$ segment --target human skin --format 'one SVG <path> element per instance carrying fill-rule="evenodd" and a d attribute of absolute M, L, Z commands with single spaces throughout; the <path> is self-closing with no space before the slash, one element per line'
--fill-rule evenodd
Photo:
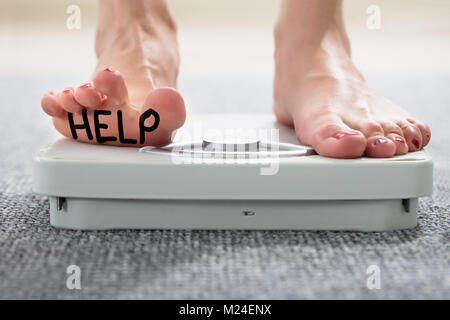
<path fill-rule="evenodd" d="M 318 1 L 314 0 L 283 0 L 279 16 L 274 29 L 275 50 L 274 111 L 279 121 L 294 127 L 300 143 L 313 146 L 320 155 L 339 158 L 353 158 L 365 155 L 371 157 L 389 157 L 419 150 L 429 143 L 431 135 L 429 127 L 413 117 L 408 112 L 369 88 L 363 76 L 354 65 L 351 58 L 350 42 L 344 27 L 341 0 Z"/>

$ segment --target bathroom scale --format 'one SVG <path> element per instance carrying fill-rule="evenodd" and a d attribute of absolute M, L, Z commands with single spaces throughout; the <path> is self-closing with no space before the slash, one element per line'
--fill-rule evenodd
<path fill-rule="evenodd" d="M 50 225 L 61 228 L 91 230 L 120 229 L 237 229 L 346 230 L 377 231 L 412 228 L 417 225 L 418 198 L 432 193 L 433 166 L 432 158 L 424 150 L 390 158 L 335 159 L 319 156 L 311 147 L 299 145 L 294 130 L 277 122 L 272 114 L 211 114 L 188 116 L 185 124 L 177 133 L 172 144 L 162 147 L 119 147 L 81 143 L 59 136 L 44 145 L 35 155 L 33 173 L 33 191 L 50 197 Z"/>

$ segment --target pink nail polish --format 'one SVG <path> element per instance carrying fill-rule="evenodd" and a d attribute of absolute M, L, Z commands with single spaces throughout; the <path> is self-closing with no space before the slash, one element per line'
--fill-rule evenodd
<path fill-rule="evenodd" d="M 336 134 L 335 133 L 334 138 L 338 140 L 346 136 L 360 135 L 359 134 L 358 132 L 340 132 Z"/>
<path fill-rule="evenodd" d="M 414 146 L 418 149 L 420 148 L 420 145 L 418 140 L 416 139 L 414 139 L 411 141 Z"/>
<path fill-rule="evenodd" d="M 405 140 L 399 137 L 395 137 L 394 140 L 400 143 L 404 144 L 405 142 Z"/>
<path fill-rule="evenodd" d="M 374 145 L 381 144 L 389 143 L 387 142 L 389 141 L 383 138 L 378 138 L 380 139 L 376 139 L 374 142 Z"/>
<path fill-rule="evenodd" d="M 112 69 L 108 67 L 109 68 L 105 68 L 104 71 L 111 72 L 113 72 L 113 69 Z"/>
<path fill-rule="evenodd" d="M 68 94 L 66 93 L 70 93 L 73 91 L 70 89 L 66 89 L 61 92 Z"/>
<path fill-rule="evenodd" d="M 93 86 L 89 83 L 86 83 L 82 85 L 81 84 L 80 88 L 89 88 Z"/>

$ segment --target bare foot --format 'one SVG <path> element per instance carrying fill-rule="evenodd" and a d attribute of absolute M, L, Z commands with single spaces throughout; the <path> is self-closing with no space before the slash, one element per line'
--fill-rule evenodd
<path fill-rule="evenodd" d="M 186 115 L 183 99 L 175 88 L 179 62 L 176 37 L 176 28 L 164 0 L 136 1 L 131 2 L 104 0 L 100 2 L 100 12 L 96 43 L 96 51 L 98 58 L 98 65 L 91 81 L 76 87 L 71 87 L 57 93 L 51 92 L 44 95 L 41 102 L 43 110 L 52 117 L 55 128 L 65 136 L 83 142 L 108 144 L 121 146 L 164 145 L 170 143 L 175 130 L 183 125 Z"/>
<path fill-rule="evenodd" d="M 339 158 L 353 158 L 365 155 L 371 157 L 390 157 L 421 149 L 429 142 L 431 134 L 428 126 L 414 118 L 406 111 L 375 92 L 368 87 L 362 75 L 353 64 L 351 58 L 349 41 L 342 22 L 341 1 L 284 0 L 275 30 L 275 56 L 274 111 L 279 121 L 295 127 L 297 137 L 301 143 L 312 146 L 321 155 Z"/>

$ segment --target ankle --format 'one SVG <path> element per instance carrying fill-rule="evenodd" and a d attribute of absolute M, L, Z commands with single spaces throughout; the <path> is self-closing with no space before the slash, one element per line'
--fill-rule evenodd
<path fill-rule="evenodd" d="M 156 23 L 165 25 L 169 28 L 176 30 L 176 25 L 174 19 L 170 11 L 166 0 L 135 0 L 131 1 L 115 0 L 99 0 L 99 27 L 105 22 L 113 22 L 119 24 L 126 24 L 132 21 L 137 21 L 144 25 L 147 22 L 153 21 Z"/>
<path fill-rule="evenodd" d="M 350 56 L 350 43 L 344 25 L 342 9 L 342 1 L 325 1 L 289 0 L 283 0 L 279 14 L 274 29 L 275 50 L 288 51 L 293 51 L 301 50 L 301 52 L 309 55 L 317 51 L 327 43 L 332 43 L 333 46 L 341 46 Z"/>
<path fill-rule="evenodd" d="M 131 1 L 113 0 L 100 0 L 99 5 L 99 14 L 95 47 L 98 58 L 104 50 L 107 49 L 114 43 L 126 48 L 129 45 L 133 45 L 133 40 L 137 37 L 144 39 L 158 38 L 163 37 L 169 40 L 173 39 L 176 43 L 176 38 L 177 26 L 165 0 L 135 0 Z"/>

